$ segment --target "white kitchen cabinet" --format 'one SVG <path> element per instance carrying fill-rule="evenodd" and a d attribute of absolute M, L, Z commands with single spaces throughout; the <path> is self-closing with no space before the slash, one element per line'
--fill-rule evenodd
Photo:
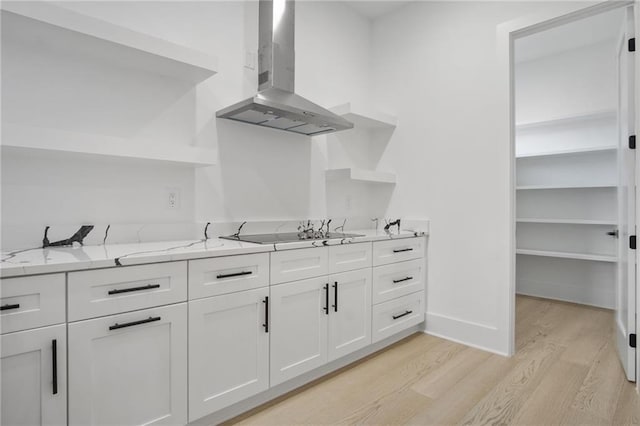
<path fill-rule="evenodd" d="M 189 261 L 188 271 L 189 295 L 190 300 L 259 288 L 269 285 L 269 253 L 264 253 L 244 255 L 230 256 Z"/>
<path fill-rule="evenodd" d="M 373 303 L 376 304 L 387 301 L 419 291 L 424 291 L 425 287 L 425 260 L 423 258 L 419 259 L 378 266 L 373 268 L 373 280 L 372 284 L 373 290 Z"/>
<path fill-rule="evenodd" d="M 401 331 L 425 321 L 425 296 L 424 291 L 419 291 L 396 299 L 378 304 L 373 307 L 372 320 L 372 341 L 375 343 Z"/>
<path fill-rule="evenodd" d="M 269 348 L 268 319 L 269 287 L 263 287 L 258 289 L 202 299 L 189 303 L 189 420 L 192 421 L 265 390 L 269 388 Z"/>
<path fill-rule="evenodd" d="M 371 344 L 371 268 L 330 275 L 330 295 L 331 303 L 329 315 L 328 334 L 328 360 L 332 361 Z"/>
<path fill-rule="evenodd" d="M 52 326 L 2 335 L 0 339 L 1 345 L 1 411 L 1 425 L 65 425 L 67 421 L 66 350 L 66 332 L 65 325 Z"/>
<path fill-rule="evenodd" d="M 187 424 L 187 303 L 162 307 L 154 308 L 72 323 L 68 324 L 69 357 L 69 425 L 128 425 L 151 424 Z"/>
<path fill-rule="evenodd" d="M 328 278 L 325 276 L 271 287 L 271 323 L 270 332 L 271 336 L 270 349 L 270 382 L 273 386 L 321 366 L 327 362 L 328 356 L 327 331 L 330 303 Z"/>
<path fill-rule="evenodd" d="M 421 258 L 425 256 L 425 242 L 424 238 L 394 238 L 394 239 L 382 241 L 375 241 L 373 244 L 373 266 L 378 266 L 403 261 Z"/>

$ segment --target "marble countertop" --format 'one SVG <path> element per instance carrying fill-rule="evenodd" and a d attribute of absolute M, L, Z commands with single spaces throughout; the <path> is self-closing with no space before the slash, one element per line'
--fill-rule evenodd
<path fill-rule="evenodd" d="M 10 277 L 113 267 L 172 261 L 255 253 L 345 244 L 422 236 L 427 233 L 406 231 L 390 235 L 383 231 L 367 230 L 348 231 L 364 235 L 360 237 L 320 240 L 313 240 L 276 244 L 262 244 L 246 243 L 215 238 L 204 240 L 174 241 L 99 245 L 71 247 L 53 247 L 1 252 L 0 277 Z"/>

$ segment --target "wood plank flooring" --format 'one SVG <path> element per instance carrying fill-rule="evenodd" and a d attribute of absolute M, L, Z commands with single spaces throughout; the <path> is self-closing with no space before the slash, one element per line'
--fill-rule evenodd
<path fill-rule="evenodd" d="M 423 334 L 413 335 L 387 349 L 232 420 L 228 424 L 254 425 L 353 424 L 382 425 L 447 425 L 451 424 L 536 425 L 640 425 L 640 400 L 633 384 L 626 381 L 616 355 L 612 311 L 561 302 L 518 296 L 517 301 L 517 354 L 510 359 Z"/>

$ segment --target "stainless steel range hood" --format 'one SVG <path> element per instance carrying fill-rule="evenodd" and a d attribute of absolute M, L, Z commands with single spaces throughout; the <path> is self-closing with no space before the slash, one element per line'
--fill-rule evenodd
<path fill-rule="evenodd" d="M 293 0 L 259 0 L 259 44 L 258 59 L 259 65 L 258 84 L 258 93 L 253 97 L 218 111 L 215 116 L 222 118 L 308 135 L 324 134 L 354 128 L 352 123 L 294 93 L 295 67 L 294 39 L 295 33 L 295 4 Z"/>

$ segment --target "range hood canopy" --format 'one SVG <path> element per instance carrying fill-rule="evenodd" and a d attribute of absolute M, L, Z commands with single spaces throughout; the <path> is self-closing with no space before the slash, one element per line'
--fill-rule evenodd
<path fill-rule="evenodd" d="M 258 59 L 259 63 L 258 92 L 255 96 L 216 112 L 217 117 L 308 135 L 324 134 L 354 128 L 352 123 L 326 109 L 319 106 L 294 93 L 295 69 L 294 39 L 295 33 L 295 4 L 293 0 L 259 0 L 259 42 Z"/>

